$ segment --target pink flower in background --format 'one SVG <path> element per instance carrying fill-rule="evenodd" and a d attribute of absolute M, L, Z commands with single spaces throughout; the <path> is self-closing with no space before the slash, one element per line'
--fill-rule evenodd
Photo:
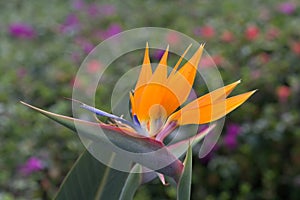
<path fill-rule="evenodd" d="M 81 79 L 77 78 L 77 79 L 74 77 L 73 77 L 70 82 L 71 87 L 73 87 L 77 89 L 79 89 L 83 87 L 83 81 L 82 83 Z"/>
<path fill-rule="evenodd" d="M 257 38 L 259 35 L 260 31 L 256 25 L 251 25 L 247 27 L 245 33 L 245 35 L 246 39 L 247 39 L 251 41 L 257 39 Z"/>
<path fill-rule="evenodd" d="M 234 40 L 234 36 L 232 32 L 228 30 L 226 30 L 222 33 L 221 37 L 221 41 L 229 43 L 233 41 Z"/>
<path fill-rule="evenodd" d="M 275 39 L 279 36 L 280 32 L 279 29 L 278 29 L 274 27 L 270 27 L 267 31 L 266 35 L 266 39 L 270 40 L 274 40 Z"/>
<path fill-rule="evenodd" d="M 278 5 L 278 11 L 284 14 L 289 15 L 294 13 L 296 9 L 296 5 L 292 2 L 285 2 Z"/>
<path fill-rule="evenodd" d="M 25 23 L 14 23 L 9 26 L 9 32 L 11 36 L 22 39 L 34 39 L 32 38 L 36 37 L 36 32 L 34 28 L 30 25 Z"/>
<path fill-rule="evenodd" d="M 215 30 L 212 26 L 208 25 L 198 28 L 197 27 L 194 31 L 195 35 L 201 36 L 207 39 L 209 39 L 215 36 Z"/>
<path fill-rule="evenodd" d="M 27 74 L 28 73 L 26 69 L 27 68 L 21 67 L 17 69 L 17 77 L 20 79 L 24 78 Z"/>
<path fill-rule="evenodd" d="M 215 65 L 211 57 L 209 56 L 202 56 L 201 60 L 200 61 L 199 67 L 201 68 L 205 68 L 215 66 Z"/>
<path fill-rule="evenodd" d="M 287 86 L 280 86 L 277 88 L 277 92 L 278 100 L 283 103 L 287 102 L 289 95 L 290 97 L 291 92 L 289 87 Z"/>
<path fill-rule="evenodd" d="M 213 55 L 212 58 L 215 64 L 218 66 L 222 64 L 224 60 L 222 56 L 220 55 Z"/>
<path fill-rule="evenodd" d="M 269 62 L 270 60 L 270 55 L 266 53 L 260 53 L 259 55 L 259 59 L 263 65 L 264 64 L 265 64 Z"/>
<path fill-rule="evenodd" d="M 257 70 L 252 70 L 251 73 L 251 77 L 254 79 L 259 79 L 260 78 L 262 74 L 260 69 L 255 69 Z"/>
<path fill-rule="evenodd" d="M 237 124 L 232 124 L 234 123 L 227 125 L 227 130 L 225 135 L 223 139 L 224 144 L 227 148 L 232 150 L 236 148 L 238 144 L 237 138 L 240 133 L 241 129 L 239 125 Z"/>
<path fill-rule="evenodd" d="M 60 32 L 65 33 L 71 32 L 79 30 L 80 26 L 80 22 L 78 18 L 75 14 L 69 14 L 66 18 L 64 22 L 60 27 Z"/>
<path fill-rule="evenodd" d="M 44 167 L 42 160 L 38 159 L 40 158 L 34 157 L 30 157 L 26 162 L 26 163 L 21 166 L 19 170 L 22 174 L 26 176 L 38 171 L 42 170 Z"/>
<path fill-rule="evenodd" d="M 96 73 L 97 71 L 98 73 L 101 68 L 101 63 L 99 61 L 95 60 L 91 60 L 87 65 L 87 71 L 92 74 Z"/>
<path fill-rule="evenodd" d="M 292 52 L 297 55 L 300 56 L 300 42 L 298 42 L 294 41 L 293 43 L 292 41 L 291 48 Z"/>
<path fill-rule="evenodd" d="M 179 38 L 177 33 L 171 32 L 166 35 L 166 40 L 168 44 L 174 44 L 172 45 L 177 44 L 178 44 L 179 41 L 180 43 L 180 38 Z"/>
<path fill-rule="evenodd" d="M 266 8 L 260 8 L 257 14 L 257 18 L 261 21 L 265 21 L 266 22 L 270 20 L 271 16 L 270 9 Z"/>
<path fill-rule="evenodd" d="M 213 66 L 217 65 L 217 66 L 222 64 L 223 62 L 223 57 L 219 55 L 212 55 L 214 56 L 209 57 L 211 56 L 204 56 L 201 58 L 199 66 L 203 68 L 213 67 Z"/>

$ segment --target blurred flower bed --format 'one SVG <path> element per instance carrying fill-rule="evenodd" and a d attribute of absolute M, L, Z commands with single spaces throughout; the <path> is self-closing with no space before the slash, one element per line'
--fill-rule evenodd
<path fill-rule="evenodd" d="M 13 0 L 0 3 L 1 14 L 0 31 L 1 44 L 0 49 L 0 74 L 1 78 L 0 93 L 0 199 L 47 199 L 53 197 L 64 177 L 80 153 L 84 149 L 80 141 L 74 134 L 49 120 L 29 110 L 17 103 L 21 100 L 54 112 L 71 115 L 71 104 L 62 97 L 70 97 L 76 72 L 86 55 L 98 44 L 107 38 L 124 30 L 140 27 L 151 26 L 165 27 L 182 32 L 200 42 L 206 42 L 206 48 L 218 66 L 226 85 L 241 78 L 244 83 L 235 91 L 239 93 L 257 88 L 259 91 L 239 109 L 227 117 L 225 129 L 216 147 L 207 157 L 199 159 L 195 153 L 192 192 L 192 199 L 297 199 L 300 195 L 300 61 L 300 5 L 298 1 L 255 0 L 250 2 L 229 0 L 225 1 L 146 1 L 142 3 L 137 0 L 125 2 L 109 1 L 102 3 L 79 0 L 61 1 L 55 0 L 50 3 L 46 1 L 23 1 Z M 174 199 L 176 190 L 170 187 L 166 188 L 155 183 L 141 187 L 135 199 Z M 106 99 L 110 94 L 110 80 L 107 79 L 108 88 L 100 88 L 97 104 L 109 108 Z M 89 69 L 91 74 L 101 66 L 97 63 L 92 63 Z M 160 52 L 152 52 L 153 59 L 158 59 Z M 112 77 L 116 74 L 122 74 L 122 70 L 110 73 Z"/>

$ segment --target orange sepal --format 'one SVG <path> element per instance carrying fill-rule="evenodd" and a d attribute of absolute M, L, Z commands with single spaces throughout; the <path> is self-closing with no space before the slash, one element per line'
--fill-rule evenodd
<path fill-rule="evenodd" d="M 203 124 L 211 122 L 217 120 L 221 118 L 235 109 L 246 101 L 256 90 L 228 98 L 224 100 L 216 100 L 218 101 L 212 103 L 208 103 L 205 101 L 200 101 L 197 108 L 190 108 L 188 109 L 184 108 L 175 113 L 171 116 L 170 115 L 169 121 L 177 121 L 178 125 L 195 124 Z"/>

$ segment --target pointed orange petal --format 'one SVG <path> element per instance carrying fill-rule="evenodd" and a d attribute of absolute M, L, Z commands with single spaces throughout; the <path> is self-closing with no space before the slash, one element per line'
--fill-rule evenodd
<path fill-rule="evenodd" d="M 177 62 L 172 71 L 170 76 L 175 74 L 175 73 L 183 59 L 186 54 L 189 50 L 191 48 L 192 44 L 191 43 L 182 55 L 181 55 L 179 60 Z"/>
<path fill-rule="evenodd" d="M 171 113 L 183 103 L 185 102 L 192 88 L 196 74 L 197 70 L 197 67 L 201 57 L 203 50 L 204 45 L 201 45 L 190 60 L 178 71 L 174 74 L 171 73 L 169 77 L 168 76 L 167 84 L 166 84 L 169 89 L 169 95 L 164 98 L 162 102 L 162 104 L 167 108 L 165 109 L 170 111 L 169 114 Z"/>
<path fill-rule="evenodd" d="M 202 43 L 196 52 L 192 57 L 183 67 L 178 70 L 178 73 L 182 75 L 182 76 L 186 78 L 186 79 L 190 84 L 192 86 L 194 82 L 195 77 L 198 65 L 203 52 L 204 46 Z"/>
<path fill-rule="evenodd" d="M 145 84 L 149 81 L 152 75 L 152 70 L 150 62 L 149 53 L 149 47 L 147 42 L 144 55 L 144 58 L 141 70 L 138 81 L 137 82 L 135 89 L 136 89 Z"/>
<path fill-rule="evenodd" d="M 166 81 L 168 68 L 167 62 L 169 50 L 169 46 L 168 45 L 157 67 L 156 68 L 152 78 L 151 81 L 152 82 L 164 83 Z"/>
<path fill-rule="evenodd" d="M 148 83 L 152 76 L 152 70 L 150 62 L 149 53 L 149 47 L 147 42 L 144 55 L 144 58 L 142 66 L 138 80 L 135 88 L 134 99 L 135 108 L 135 112 L 137 112 L 136 108 L 137 109 L 140 103 L 143 90 L 138 88 L 143 88 Z"/>
<path fill-rule="evenodd" d="M 167 78 L 167 64 L 168 52 L 169 46 L 167 48 L 150 80 L 144 85 L 136 89 L 134 97 L 141 100 L 136 101 L 136 113 L 140 121 L 148 120 L 151 114 L 151 118 L 161 117 L 166 118 L 167 114 L 164 107 L 161 103 L 163 98 L 165 94 L 168 89 L 165 85 Z"/>
<path fill-rule="evenodd" d="M 191 102 L 187 105 L 184 108 L 184 109 L 189 110 L 194 108 L 198 108 L 205 105 L 212 104 L 212 102 L 215 102 L 219 100 L 224 100 L 241 81 L 239 80 L 231 84 L 225 86 L 221 88 L 215 90 L 205 95 L 204 95 L 197 99 Z"/>
<path fill-rule="evenodd" d="M 214 104 L 208 104 L 205 102 L 197 108 L 187 110 L 183 110 L 183 109 L 175 113 L 171 116 L 170 115 L 170 121 L 176 120 L 179 125 L 194 124 L 203 124 L 211 122 L 217 120 L 221 118 L 235 109 L 247 100 L 256 90 L 252 91 L 232 97 L 229 98 L 225 100 L 221 100 L 213 103 Z"/>

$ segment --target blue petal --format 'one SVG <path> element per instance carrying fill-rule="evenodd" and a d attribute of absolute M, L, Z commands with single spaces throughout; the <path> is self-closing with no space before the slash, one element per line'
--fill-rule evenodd
<path fill-rule="evenodd" d="M 138 126 L 140 126 L 140 123 L 136 115 L 134 115 L 133 118 L 133 123 Z"/>
<path fill-rule="evenodd" d="M 71 99 L 74 102 L 79 103 L 81 108 L 85 109 L 94 113 L 97 115 L 107 117 L 111 119 L 113 119 L 127 125 L 131 127 L 138 133 L 142 135 L 147 136 L 147 135 L 143 129 L 141 128 L 137 118 L 136 119 L 138 123 L 137 125 L 135 119 L 133 123 L 115 115 L 108 113 L 104 111 L 100 110 L 96 108 L 85 104 L 77 100 Z"/>

